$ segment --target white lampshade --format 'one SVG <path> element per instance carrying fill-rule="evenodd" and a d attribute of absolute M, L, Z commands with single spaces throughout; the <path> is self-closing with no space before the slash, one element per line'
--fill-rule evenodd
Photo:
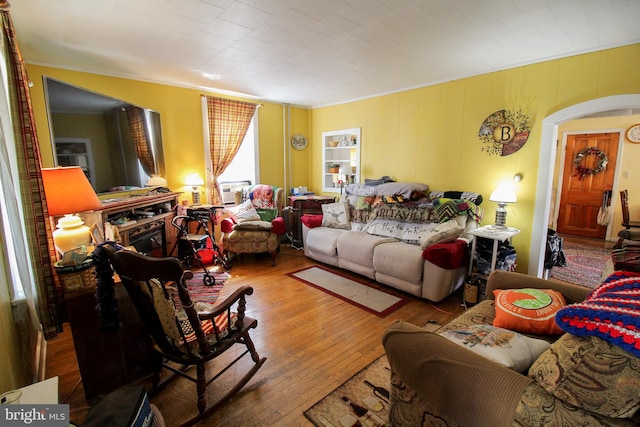
<path fill-rule="evenodd" d="M 504 182 L 498 185 L 498 187 L 490 194 L 490 201 L 496 202 L 499 206 L 496 210 L 495 225 L 499 227 L 505 227 L 507 214 L 506 207 L 507 203 L 513 203 L 517 202 L 517 197 L 515 191 L 515 187 L 514 182 Z"/>
<path fill-rule="evenodd" d="M 152 187 L 159 186 L 164 186 L 168 185 L 166 179 L 157 174 L 153 174 L 148 181 L 147 180 L 146 186 Z"/>
<path fill-rule="evenodd" d="M 490 201 L 496 202 L 509 203 L 513 203 L 517 202 L 517 197 L 514 189 L 507 186 L 501 186 L 492 192 L 490 196 Z"/>

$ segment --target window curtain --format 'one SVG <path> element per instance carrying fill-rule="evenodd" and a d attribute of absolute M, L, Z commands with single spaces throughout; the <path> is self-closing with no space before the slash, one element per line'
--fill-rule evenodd
<path fill-rule="evenodd" d="M 211 203 L 218 205 L 223 204 L 221 190 L 217 179 L 225 170 L 236 154 L 245 136 L 258 104 L 207 96 L 207 107 L 210 153 L 212 164 L 212 177 L 213 181 L 211 189 L 212 199 Z"/>
<path fill-rule="evenodd" d="M 23 220 L 19 221 L 13 216 L 10 226 L 15 233 L 13 242 L 7 242 L 13 245 L 16 251 L 17 264 L 25 271 L 20 271 L 20 280 L 23 286 L 25 296 L 30 306 L 38 311 L 37 319 L 32 319 L 32 324 L 41 323 L 45 336 L 49 339 L 62 330 L 63 306 L 51 260 L 55 258 L 55 249 L 53 244 L 51 228 L 47 212 L 41 170 L 41 157 L 29 90 L 29 83 L 24 64 L 16 39 L 15 30 L 9 11 L 9 3 L 5 0 L 0 0 L 0 14 L 2 21 L 3 52 L 6 63 L 10 117 L 2 117 L 11 121 L 12 130 L 4 134 L 4 143 L 9 153 L 15 152 L 15 174 L 10 178 L 13 182 L 13 194 L 2 193 L 5 199 L 15 198 L 15 210 L 21 212 Z M 3 174 L 3 188 L 5 178 Z"/>
<path fill-rule="evenodd" d="M 145 173 L 149 176 L 157 173 L 156 169 L 147 127 L 147 122 L 144 109 L 132 106 L 125 109 L 132 139 L 135 145 L 137 156 Z"/>

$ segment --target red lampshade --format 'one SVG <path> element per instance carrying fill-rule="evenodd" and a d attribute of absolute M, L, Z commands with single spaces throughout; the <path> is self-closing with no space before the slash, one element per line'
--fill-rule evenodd
<path fill-rule="evenodd" d="M 56 216 L 93 210 L 101 207 L 102 205 L 96 194 L 84 173 L 80 167 L 58 167 L 60 168 L 42 169 L 42 175 L 49 216 Z"/>

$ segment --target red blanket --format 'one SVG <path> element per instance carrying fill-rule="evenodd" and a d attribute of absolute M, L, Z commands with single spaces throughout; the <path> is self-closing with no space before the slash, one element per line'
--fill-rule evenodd
<path fill-rule="evenodd" d="M 468 243 L 463 240 L 455 240 L 457 241 L 445 243 L 439 243 L 428 246 L 423 252 L 423 258 L 442 268 L 449 269 L 455 269 L 465 265 L 468 261 Z"/>

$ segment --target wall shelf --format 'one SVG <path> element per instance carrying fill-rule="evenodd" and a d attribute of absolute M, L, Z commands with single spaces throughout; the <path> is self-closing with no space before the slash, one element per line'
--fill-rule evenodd
<path fill-rule="evenodd" d="M 343 130 L 331 131 L 322 133 L 322 192 L 340 192 L 340 179 L 344 184 L 357 183 L 360 181 L 360 162 L 361 132 L 360 128 L 352 128 Z"/>

